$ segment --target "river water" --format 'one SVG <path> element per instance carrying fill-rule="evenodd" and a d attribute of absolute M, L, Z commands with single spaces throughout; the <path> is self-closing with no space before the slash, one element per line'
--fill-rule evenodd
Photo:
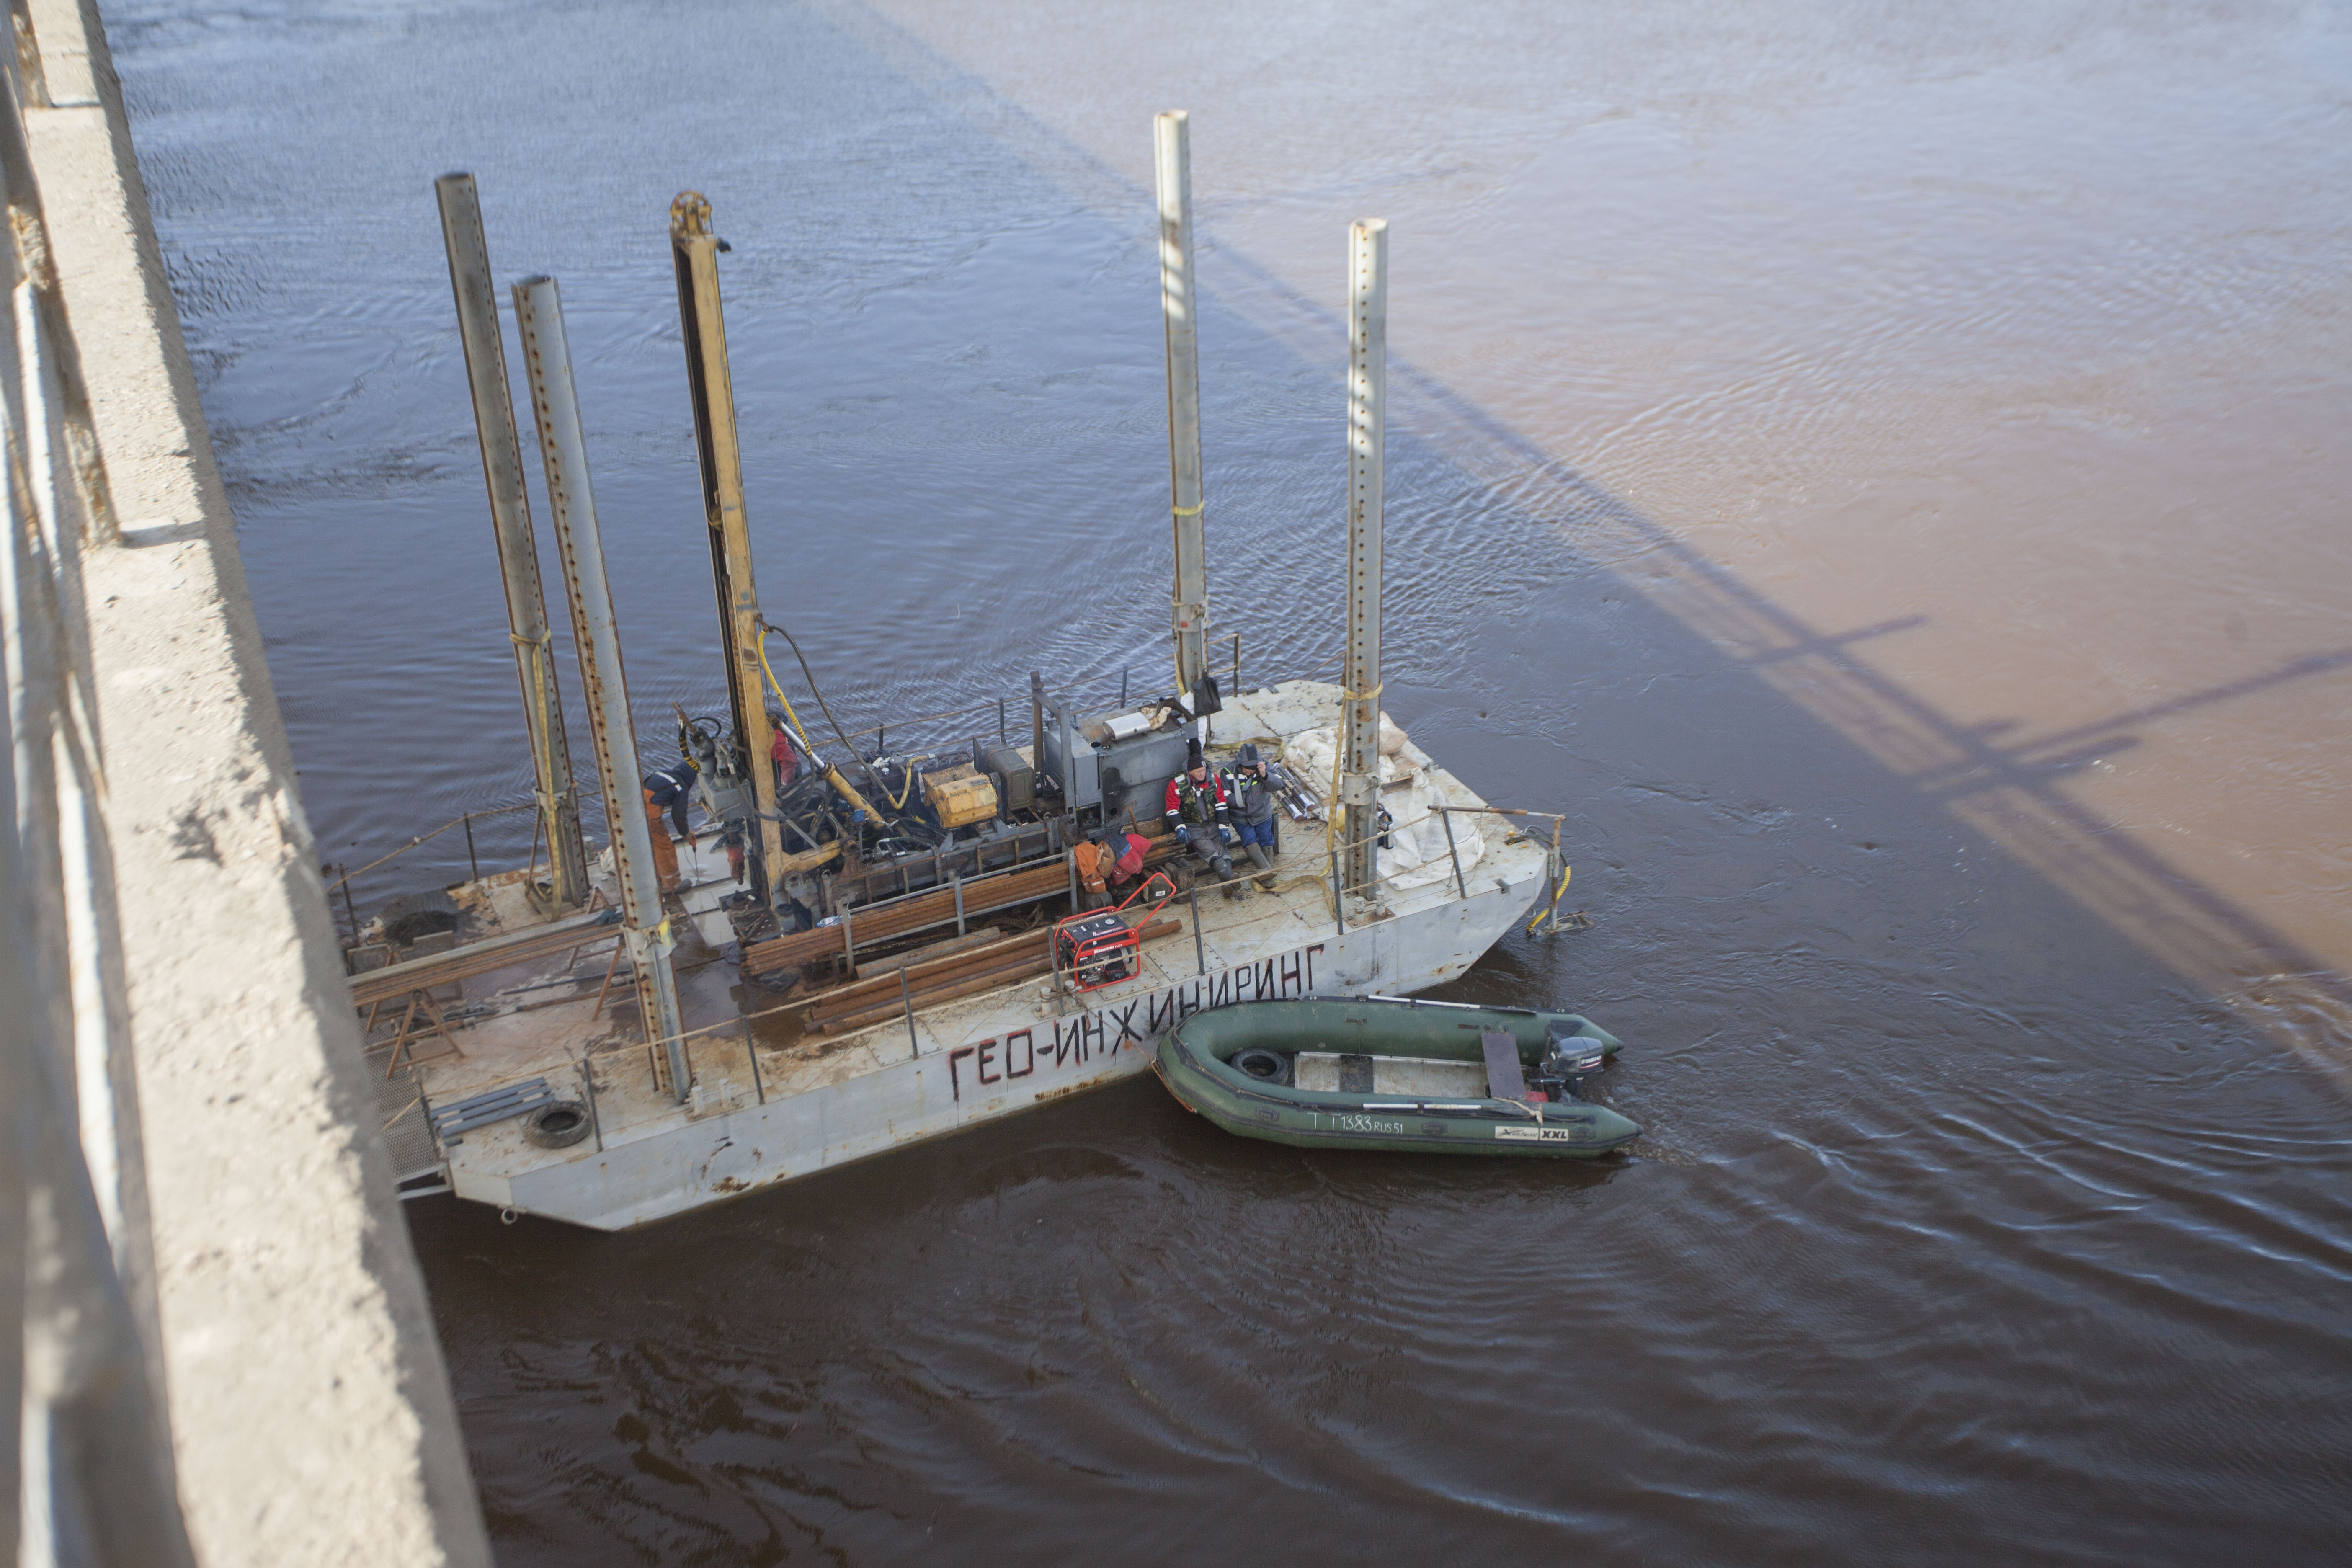
<path fill-rule="evenodd" d="M 708 710 L 722 692 L 664 232 L 670 196 L 698 187 L 717 208 L 763 603 L 798 635 L 845 723 L 929 712 L 1054 679 L 1165 683 L 1165 445 L 1149 165 L 1152 110 L 1192 111 L 1213 611 L 1257 679 L 1307 671 L 1338 646 L 1345 224 L 1392 224 L 1387 709 L 1491 801 L 1564 812 L 1585 932 L 1504 942 L 1450 996 L 1582 1008 L 1629 1042 L 1609 1093 L 1650 1130 L 1634 1160 L 1588 1170 L 1339 1158 L 1225 1139 L 1142 1082 L 626 1237 L 599 1237 L 437 1200 L 409 1209 L 502 1563 L 1561 1560 L 1686 1563 L 2341 1563 L 2352 1536 L 2351 809 L 2352 494 L 2352 17 L 2336 5 L 1225 4 L 344 4 L 209 8 L 131 0 L 105 9 L 321 853 L 352 864 L 527 786 L 527 759 L 429 181 L 475 170 L 499 272 L 561 279 L 647 761 L 673 701 Z M 464 873 L 452 834 L 362 883 L 374 896 Z M 523 858 L 525 816 L 478 825 L 485 863 Z"/>

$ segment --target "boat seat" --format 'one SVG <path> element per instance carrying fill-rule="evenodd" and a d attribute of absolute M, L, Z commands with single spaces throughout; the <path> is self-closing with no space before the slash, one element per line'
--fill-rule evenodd
<path fill-rule="evenodd" d="M 1483 1064 L 1475 1061 L 1303 1051 L 1295 1058 L 1293 1086 L 1306 1090 L 1465 1100 L 1485 1093 L 1486 1073 Z"/>
<path fill-rule="evenodd" d="M 1481 1038 L 1486 1067 L 1489 1095 L 1494 1098 L 1517 1101 L 1523 1100 L 1528 1093 L 1517 1041 L 1511 1034 L 1504 1032 L 1483 1032 Z"/>

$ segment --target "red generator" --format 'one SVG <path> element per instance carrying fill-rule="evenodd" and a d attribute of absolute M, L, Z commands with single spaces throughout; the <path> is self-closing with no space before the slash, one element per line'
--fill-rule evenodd
<path fill-rule="evenodd" d="M 1056 962 L 1061 971 L 1070 976 L 1075 991 L 1087 992 L 1127 979 L 1136 973 L 1139 961 L 1139 936 L 1118 912 L 1106 910 L 1068 917 L 1055 925 L 1054 940 Z"/>

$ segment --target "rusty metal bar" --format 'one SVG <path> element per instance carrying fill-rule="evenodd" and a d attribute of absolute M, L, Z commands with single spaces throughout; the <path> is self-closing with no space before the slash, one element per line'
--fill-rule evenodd
<path fill-rule="evenodd" d="M 1564 870 L 1559 842 L 1562 819 L 1555 816 L 1550 850 L 1547 862 L 1547 879 L 1550 899 L 1550 934 L 1557 936 L 1559 931 L 1558 907 L 1560 896 L 1563 891 Z"/>
<path fill-rule="evenodd" d="M 1030 679 L 1032 705 L 1032 748 L 1030 761 L 1034 777 L 1043 772 L 1046 754 L 1044 743 L 1044 694 L 1041 673 L 1033 670 Z"/>
<path fill-rule="evenodd" d="M 1488 806 L 1462 807 L 1433 805 L 1428 809 L 1440 813 L 1456 813 L 1467 815 L 1495 815 L 1535 817 L 1558 822 L 1564 820 L 1564 815 L 1514 808 L 1499 808 Z"/>
<path fill-rule="evenodd" d="M 592 1064 L 583 1058 L 579 1064 L 593 1131 L 598 1152 L 604 1152 L 604 1144 L 602 1134 L 600 1115 L 596 1102 Z"/>
<path fill-rule="evenodd" d="M 778 909 L 787 898 L 778 868 L 785 858 L 771 753 L 773 737 L 761 685 L 761 639 L 764 626 L 758 605 L 746 516 L 736 417 L 716 264 L 723 244 L 711 231 L 711 205 L 691 190 L 678 195 L 670 209 L 670 235 L 723 648 L 735 738 L 742 749 L 759 820 L 759 843 L 768 902 Z"/>
<path fill-rule="evenodd" d="M 1062 1016 L 1066 1010 L 1060 956 L 1061 945 L 1055 929 L 1047 927 L 1048 960 L 1052 973 L 1051 990 L 1054 998 L 1056 1017 Z"/>
<path fill-rule="evenodd" d="M 1057 990 L 1061 973 L 1057 959 L 1048 952 L 1033 950 L 1029 956 L 1003 961 L 986 968 L 939 973 L 919 987 L 923 999 L 915 1005 L 918 1012 L 954 1000 L 1015 984 L 1045 970 L 1055 973 Z M 809 1025 L 825 1035 L 836 1035 L 873 1026 L 887 1021 L 891 1007 L 887 1004 L 856 1007 L 834 1015 L 814 1010 L 809 1016 Z M 1173 919 L 1151 920 L 1136 931 L 1139 942 L 1152 942 L 1175 933 L 1183 922 Z M 1051 939 L 1050 929 L 1033 934 Z"/>
<path fill-rule="evenodd" d="M 757 1058 L 751 1016 L 747 1014 L 742 1020 L 747 1056 L 753 1079 L 758 1103 L 764 1105 L 765 1101 L 763 1081 Z"/>
<path fill-rule="evenodd" d="M 600 912 L 507 933 L 351 977 L 354 1003 L 362 1005 L 421 988 L 430 988 L 469 978 L 596 942 L 612 933 L 607 913 Z"/>
<path fill-rule="evenodd" d="M 551 637 L 522 470 L 522 459 L 478 193 L 472 174 L 453 172 L 435 184 L 469 384 L 534 766 L 537 803 L 549 835 L 556 901 L 575 908 L 590 897 L 579 809 L 555 668 Z"/>
<path fill-rule="evenodd" d="M 869 948 L 931 927 L 952 923 L 951 889 L 927 889 L 908 899 L 860 907 L 856 921 Z M 1059 868 L 1049 861 L 1021 870 L 995 873 L 967 884 L 965 901 L 968 914 L 985 914 L 1060 895 L 1066 885 Z M 742 960 L 745 972 L 752 974 L 828 958 L 848 947 L 837 926 L 825 926 L 778 937 L 748 948 Z"/>
<path fill-rule="evenodd" d="M 590 480 L 584 438 L 556 281 L 541 275 L 514 285 L 513 293 L 551 506 L 582 672 L 593 742 L 621 889 L 625 938 L 637 974 L 652 978 L 636 989 L 648 1041 L 666 1039 L 671 1093 L 684 1102 L 690 1089 L 690 1065 L 679 1037 L 683 1022 L 669 955 L 673 944 L 653 858 L 652 830 L 639 792 L 640 771 L 613 604 Z"/>

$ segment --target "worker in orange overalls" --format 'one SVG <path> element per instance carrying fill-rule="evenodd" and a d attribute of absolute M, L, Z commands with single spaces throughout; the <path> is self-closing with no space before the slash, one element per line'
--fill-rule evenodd
<path fill-rule="evenodd" d="M 646 813 L 652 838 L 655 867 L 660 889 L 665 892 L 677 890 L 681 883 L 676 842 L 668 828 L 674 823 L 678 837 L 692 842 L 688 825 L 688 807 L 698 770 L 690 756 L 661 772 L 646 775 L 643 782 Z"/>
<path fill-rule="evenodd" d="M 1098 835 L 1075 846 L 1071 853 L 1080 889 L 1079 908 L 1083 910 L 1100 909 L 1109 902 L 1108 880 L 1116 863 L 1117 854 Z"/>

